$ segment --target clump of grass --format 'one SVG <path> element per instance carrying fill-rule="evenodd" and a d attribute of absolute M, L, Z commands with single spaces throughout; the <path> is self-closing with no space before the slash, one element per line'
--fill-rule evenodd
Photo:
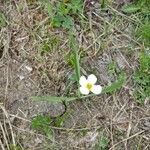
<path fill-rule="evenodd" d="M 109 144 L 109 139 L 103 135 L 100 140 L 99 142 L 98 149 L 96 150 L 103 150 L 107 148 Z"/>
<path fill-rule="evenodd" d="M 104 150 L 108 148 L 110 140 L 106 135 L 107 134 L 103 132 L 105 131 L 101 131 L 100 133 L 100 137 L 98 143 L 95 147 L 95 150 Z"/>
<path fill-rule="evenodd" d="M 132 13 L 140 12 L 147 15 L 148 14 L 150 14 L 150 8 L 149 10 L 150 6 L 150 0 L 137 0 L 137 1 L 131 4 L 125 5 L 122 7 L 122 11 L 129 14 Z"/>
<path fill-rule="evenodd" d="M 138 36 L 140 41 L 144 42 L 145 46 L 150 46 L 150 21 L 149 21 L 140 27 L 139 28 L 137 32 L 137 36 Z"/>
<path fill-rule="evenodd" d="M 146 47 L 147 46 L 150 46 L 150 39 L 149 41 L 150 37 L 150 0 L 137 0 L 136 2 L 126 5 L 125 4 L 122 8 L 122 11 L 127 14 L 133 14 L 133 12 L 136 16 L 139 22 L 138 23 L 138 27 L 136 31 L 135 29 L 135 33 L 136 37 L 140 40 L 139 41 L 144 43 Z M 136 25 L 137 27 L 137 24 Z"/>
<path fill-rule="evenodd" d="M 133 78 L 135 86 L 134 95 L 135 99 L 137 103 L 143 105 L 146 99 L 150 97 L 150 73 L 149 75 L 150 71 L 150 54 L 146 53 L 142 53 L 141 55 L 140 53 L 140 66 L 139 70 L 137 70 L 134 74 Z"/>

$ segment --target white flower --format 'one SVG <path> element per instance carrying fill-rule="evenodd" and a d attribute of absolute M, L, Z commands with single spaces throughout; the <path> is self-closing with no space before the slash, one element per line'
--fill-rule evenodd
<path fill-rule="evenodd" d="M 80 92 L 85 95 L 87 95 L 91 92 L 93 92 L 95 94 L 100 94 L 102 91 L 102 87 L 99 85 L 95 85 L 95 84 L 97 80 L 96 76 L 94 74 L 90 74 L 92 75 L 89 75 L 87 79 L 86 78 L 85 76 L 81 76 L 79 82 L 81 86 L 80 88 Z"/>

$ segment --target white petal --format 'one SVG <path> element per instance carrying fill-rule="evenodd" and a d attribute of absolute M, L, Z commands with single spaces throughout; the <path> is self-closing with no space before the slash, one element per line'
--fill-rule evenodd
<path fill-rule="evenodd" d="M 82 86 L 81 88 L 80 86 L 80 90 L 81 94 L 88 95 L 89 94 L 89 90 L 86 88 Z"/>
<path fill-rule="evenodd" d="M 97 80 L 96 76 L 94 74 L 90 74 L 92 75 L 89 75 L 87 80 L 89 84 L 90 83 L 95 84 Z"/>
<path fill-rule="evenodd" d="M 100 94 L 102 91 L 102 87 L 99 85 L 94 85 L 92 89 L 90 90 L 95 94 Z"/>
<path fill-rule="evenodd" d="M 79 82 L 81 86 L 85 86 L 87 82 L 86 77 L 85 76 L 81 76 Z"/>

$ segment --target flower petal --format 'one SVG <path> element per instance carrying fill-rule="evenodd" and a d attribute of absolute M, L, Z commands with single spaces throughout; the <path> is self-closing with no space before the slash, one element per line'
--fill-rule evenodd
<path fill-rule="evenodd" d="M 87 81 L 90 83 L 95 84 L 97 80 L 96 76 L 94 74 L 90 74 L 92 75 L 89 75 Z"/>
<path fill-rule="evenodd" d="M 102 87 L 99 85 L 94 85 L 92 89 L 90 90 L 95 94 L 100 94 L 102 91 Z"/>
<path fill-rule="evenodd" d="M 81 88 L 80 86 L 80 90 L 81 94 L 88 95 L 90 91 L 86 88 L 82 86 Z"/>
<path fill-rule="evenodd" d="M 87 80 L 85 76 L 81 76 L 79 82 L 81 86 L 85 86 L 87 82 Z"/>

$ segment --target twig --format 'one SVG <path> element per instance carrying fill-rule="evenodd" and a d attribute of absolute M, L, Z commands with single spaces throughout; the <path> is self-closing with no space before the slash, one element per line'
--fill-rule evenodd
<path fill-rule="evenodd" d="M 133 19 L 122 13 L 110 6 L 108 6 L 111 10 L 118 13 L 118 15 L 119 15 L 127 19 L 128 20 L 133 22 L 134 24 L 135 22 L 138 23 L 136 22 L 141 23 L 139 20 L 137 21 L 134 19 Z"/>
<path fill-rule="evenodd" d="M 126 138 L 119 142 L 113 145 L 109 150 L 111 150 L 115 147 L 119 145 L 120 143 L 125 142 L 125 141 L 135 137 L 138 135 L 139 135 L 144 132 L 146 131 L 143 130 L 139 132 L 127 138 Z"/>
<path fill-rule="evenodd" d="M 0 145 L 2 149 L 2 150 L 6 150 L 5 149 L 1 140 L 0 138 Z"/>
<path fill-rule="evenodd" d="M 0 121 L 0 126 L 3 136 L 4 139 L 8 150 L 10 150 L 9 147 L 8 141 L 3 127 L 1 122 Z"/>
<path fill-rule="evenodd" d="M 0 105 L 0 106 L 4 113 L 8 121 L 8 122 L 10 129 L 12 138 L 12 142 L 15 147 L 16 144 L 13 131 L 9 118 L 9 116 L 4 107 Z"/>

